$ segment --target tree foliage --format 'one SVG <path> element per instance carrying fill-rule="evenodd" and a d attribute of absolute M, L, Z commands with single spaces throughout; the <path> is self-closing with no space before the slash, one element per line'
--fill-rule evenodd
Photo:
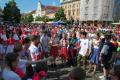
<path fill-rule="evenodd" d="M 40 17 L 36 17 L 35 21 L 42 21 L 42 18 Z"/>
<path fill-rule="evenodd" d="M 15 1 L 13 0 L 9 1 L 7 4 L 6 2 L 6 6 L 4 8 L 3 12 L 4 16 L 3 14 L 3 20 L 6 21 L 17 23 L 19 23 L 21 18 L 20 10 L 17 6 Z"/>
<path fill-rule="evenodd" d="M 34 19 L 32 15 L 33 14 L 29 14 L 29 15 L 22 17 L 22 19 L 21 19 L 23 23 L 31 23 Z"/>
<path fill-rule="evenodd" d="M 36 19 L 34 20 L 38 21 L 42 21 L 46 23 L 47 22 L 52 20 L 54 19 L 51 19 L 47 16 L 44 16 L 40 17 L 36 17 Z"/>
<path fill-rule="evenodd" d="M 66 17 L 64 13 L 64 9 L 62 8 L 60 8 L 56 14 L 55 13 L 55 17 L 54 20 L 57 21 L 62 20 L 60 21 L 65 21 L 66 19 Z"/>

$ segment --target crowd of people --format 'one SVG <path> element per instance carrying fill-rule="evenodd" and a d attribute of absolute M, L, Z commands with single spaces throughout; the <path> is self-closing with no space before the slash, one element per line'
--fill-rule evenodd
<path fill-rule="evenodd" d="M 55 62 L 58 57 L 60 61 L 61 60 L 63 66 L 78 67 L 71 71 L 68 77 L 68 80 L 85 80 L 85 77 L 87 73 L 91 73 L 93 75 L 95 74 L 97 69 L 102 68 L 103 76 L 98 77 L 102 80 L 120 80 L 120 26 L 115 26 L 114 28 L 110 25 L 105 26 L 101 24 L 95 24 L 97 25 L 92 24 L 88 25 L 89 24 L 77 25 L 59 25 L 57 26 L 45 24 L 19 24 L 17 25 L 1 25 L 0 28 L 0 66 L 1 78 L 3 78 L 3 80 L 25 80 L 29 79 L 36 80 L 41 80 L 46 79 L 47 75 L 47 72 L 49 68 L 48 64 L 48 60 L 51 64 L 50 68 L 51 67 L 56 67 L 58 63 Z"/>

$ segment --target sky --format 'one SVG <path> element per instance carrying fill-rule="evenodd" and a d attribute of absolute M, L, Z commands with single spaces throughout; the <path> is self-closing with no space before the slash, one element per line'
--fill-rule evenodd
<path fill-rule="evenodd" d="M 36 9 L 37 7 L 37 3 L 39 0 L 15 0 L 17 4 L 17 5 L 21 11 L 22 13 L 26 13 Z M 42 4 L 45 5 L 51 5 L 56 6 L 60 6 L 60 0 L 40 0 Z M 2 7 L 2 8 L 6 5 L 4 4 L 10 0 L 0 0 L 0 7 Z"/>

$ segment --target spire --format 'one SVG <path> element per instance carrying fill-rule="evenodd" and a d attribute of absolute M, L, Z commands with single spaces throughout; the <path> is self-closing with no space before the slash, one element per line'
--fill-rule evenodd
<path fill-rule="evenodd" d="M 41 16 L 42 8 L 41 1 L 39 0 L 38 3 L 36 12 L 36 16 L 42 17 Z"/>

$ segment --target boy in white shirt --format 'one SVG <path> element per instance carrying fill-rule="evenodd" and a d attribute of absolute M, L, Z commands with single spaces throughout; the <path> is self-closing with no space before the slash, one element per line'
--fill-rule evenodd
<path fill-rule="evenodd" d="M 32 36 L 31 39 L 31 43 L 29 48 L 28 49 L 30 53 L 31 57 L 32 62 L 33 61 L 35 61 L 39 60 L 40 52 L 39 53 L 39 48 L 37 47 L 38 41 L 38 37 L 36 36 Z M 32 64 L 33 69 L 36 65 L 34 64 Z"/>
<path fill-rule="evenodd" d="M 78 56 L 78 67 L 80 64 L 81 59 L 83 62 L 84 68 L 86 68 L 87 57 L 89 53 L 88 54 L 89 48 L 89 41 L 86 36 L 87 36 L 87 33 L 85 32 L 81 32 L 81 37 L 80 44 L 80 48 Z"/>

